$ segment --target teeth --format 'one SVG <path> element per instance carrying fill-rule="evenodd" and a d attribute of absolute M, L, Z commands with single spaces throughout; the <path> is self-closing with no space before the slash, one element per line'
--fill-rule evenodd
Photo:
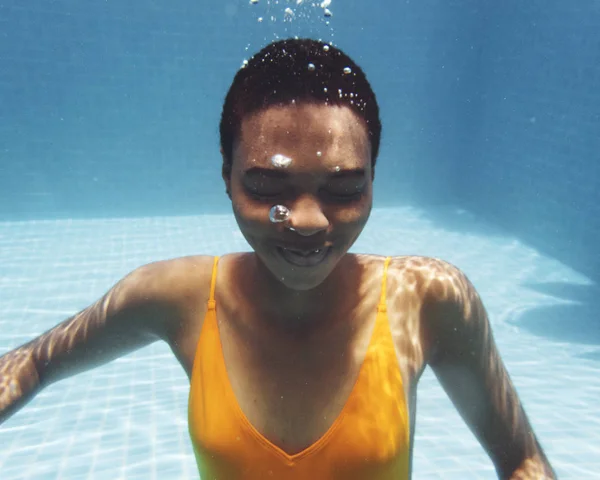
<path fill-rule="evenodd" d="M 289 251 L 296 254 L 304 256 L 307 256 L 313 254 L 317 254 L 321 252 L 323 250 L 319 248 L 320 249 L 317 249 L 309 251 L 304 251 L 289 249 L 287 250 Z"/>

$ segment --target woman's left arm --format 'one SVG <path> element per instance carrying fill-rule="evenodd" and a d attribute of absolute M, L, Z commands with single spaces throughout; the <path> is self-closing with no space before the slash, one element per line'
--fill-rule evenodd
<path fill-rule="evenodd" d="M 496 347 L 487 314 L 478 293 L 463 273 L 455 267 L 444 262 L 439 262 L 439 271 L 428 281 L 422 311 L 422 334 L 427 353 L 428 363 L 460 414 L 491 458 L 500 479 L 556 479 L 555 474 L 537 440 Z"/>

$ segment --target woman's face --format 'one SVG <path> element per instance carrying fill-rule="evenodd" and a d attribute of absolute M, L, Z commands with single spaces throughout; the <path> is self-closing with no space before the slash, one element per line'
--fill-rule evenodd
<path fill-rule="evenodd" d="M 234 146 L 231 176 L 224 178 L 231 195 L 234 213 L 241 231 L 264 265 L 280 281 L 293 290 L 309 290 L 323 282 L 355 241 L 367 222 L 372 204 L 372 183 L 371 150 L 366 126 L 363 120 L 347 107 L 319 105 L 293 105 L 272 107 L 242 119 L 240 135 Z M 270 210 L 278 204 L 290 210 L 286 221 L 275 223 L 270 220 Z"/>

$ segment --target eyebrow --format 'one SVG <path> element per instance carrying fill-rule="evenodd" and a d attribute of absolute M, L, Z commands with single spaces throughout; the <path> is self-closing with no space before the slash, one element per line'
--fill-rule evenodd
<path fill-rule="evenodd" d="M 244 172 L 244 176 L 262 176 L 277 179 L 281 179 L 288 178 L 291 174 L 285 170 L 278 168 L 274 168 L 252 167 Z M 349 169 L 342 169 L 338 171 L 327 172 L 334 178 L 345 177 L 363 177 L 366 173 L 364 168 L 351 168 Z"/>

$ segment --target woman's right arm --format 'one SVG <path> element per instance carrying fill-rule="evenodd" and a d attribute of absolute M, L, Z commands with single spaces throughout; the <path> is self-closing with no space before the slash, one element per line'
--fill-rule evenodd
<path fill-rule="evenodd" d="M 28 402 L 44 387 L 58 380 L 106 363 L 162 338 L 168 338 L 170 326 L 177 318 L 179 310 L 177 291 L 178 287 L 174 277 L 178 277 L 176 261 L 166 261 L 149 264 L 136 269 L 120 281 L 95 303 L 33 340 L 0 357 L 0 424 Z"/>

